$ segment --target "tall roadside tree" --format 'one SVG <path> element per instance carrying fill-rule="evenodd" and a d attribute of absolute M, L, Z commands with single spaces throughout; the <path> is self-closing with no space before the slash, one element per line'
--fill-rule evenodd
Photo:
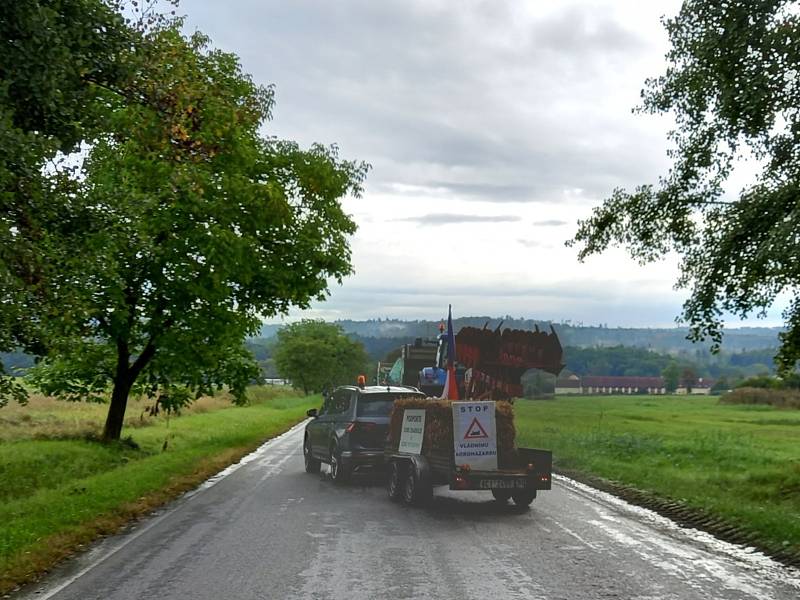
<path fill-rule="evenodd" d="M 357 227 L 339 204 L 344 195 L 358 195 L 367 166 L 339 159 L 336 147 L 315 146 L 303 151 L 295 143 L 262 137 L 260 130 L 269 119 L 273 101 L 272 89 L 258 86 L 243 72 L 236 56 L 213 49 L 204 35 L 183 36 L 180 22 L 162 23 L 145 31 L 130 60 L 133 74 L 121 91 L 108 90 L 108 129 L 97 135 L 85 161 L 83 178 L 72 181 L 76 191 L 62 200 L 75 208 L 67 213 L 73 221 L 60 224 L 65 231 L 81 233 L 55 239 L 59 269 L 50 274 L 46 285 L 66 299 L 58 316 L 51 315 L 47 325 L 48 355 L 32 379 L 43 391 L 75 400 L 102 395 L 111 385 L 111 401 L 103 435 L 106 440 L 119 439 L 130 392 L 144 392 L 179 403 L 227 384 L 241 400 L 246 382 L 258 372 L 255 363 L 242 346 L 244 336 L 257 332 L 263 316 L 284 313 L 292 306 L 306 307 L 312 299 L 324 299 L 329 279 L 339 281 L 351 271 L 348 237 Z"/>
<path fill-rule="evenodd" d="M 305 394 L 312 392 L 318 392 L 338 384 L 354 383 L 358 374 L 363 374 L 369 360 L 362 344 L 347 337 L 339 325 L 318 320 L 310 320 L 306 319 L 286 326 L 279 330 L 273 356 L 276 367 L 281 377 L 291 380 L 294 386 L 303 390 Z"/>
<path fill-rule="evenodd" d="M 667 73 L 646 83 L 642 111 L 653 113 L 673 113 L 678 124 L 671 137 L 674 144 L 672 170 L 655 185 L 644 185 L 631 191 L 618 189 L 583 222 L 571 243 L 579 246 L 581 259 L 615 244 L 626 245 L 633 257 L 643 262 L 653 261 L 674 250 L 683 258 L 678 286 L 690 290 L 682 312 L 690 327 L 690 338 L 699 341 L 710 338 L 716 350 L 721 343 L 724 311 L 745 317 L 754 312 L 761 314 L 783 294 L 792 299 L 784 314 L 787 330 L 780 334 L 781 345 L 776 360 L 784 374 L 794 369 L 800 356 L 800 73 L 800 20 L 796 2 L 785 0 L 685 0 L 677 17 L 665 21 L 671 44 Z M 754 181 L 732 198 L 722 188 L 741 158 L 755 158 L 761 170 Z"/>
<path fill-rule="evenodd" d="M 136 34 L 116 9 L 118 3 L 101 0 L 19 0 L 3 2 L 0 12 L 0 350 L 8 351 L 21 347 L 33 353 L 43 354 L 42 333 L 39 326 L 49 290 L 46 284 L 48 273 L 58 267 L 43 249 L 50 247 L 71 206 L 61 199 L 74 191 L 74 182 L 61 170 L 53 168 L 59 153 L 70 153 L 102 126 L 108 107 L 102 96 L 106 88 L 118 88 L 127 75 L 124 56 L 135 42 Z M 24 400 L 25 390 L 5 375 L 0 363 L 0 407 L 9 397 Z"/>

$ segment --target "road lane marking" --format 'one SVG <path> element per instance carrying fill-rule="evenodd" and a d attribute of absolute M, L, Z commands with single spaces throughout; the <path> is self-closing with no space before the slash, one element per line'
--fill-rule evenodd
<path fill-rule="evenodd" d="M 680 568 L 684 569 L 687 564 L 693 567 L 697 574 L 720 583 L 725 587 L 735 589 L 766 600 L 771 597 L 769 591 L 773 586 L 784 585 L 800 590 L 800 570 L 783 565 L 751 547 L 734 544 L 721 540 L 706 532 L 685 527 L 651 510 L 633 505 L 622 499 L 560 475 L 553 475 L 554 482 L 566 491 L 589 500 L 591 509 L 602 516 L 604 505 L 616 510 L 633 522 L 647 528 L 645 543 L 656 546 L 662 551 L 682 559 Z M 677 568 L 674 562 L 664 561 L 663 556 L 646 552 L 641 545 L 637 549 L 625 544 L 649 562 L 667 571 Z M 594 520 L 593 525 L 620 543 L 624 543 L 620 535 L 627 537 L 633 532 L 627 526 L 623 534 L 612 526 L 611 522 Z M 730 568 L 734 563 L 741 567 L 741 574 L 734 573 Z M 617 526 L 622 528 L 625 524 L 617 522 Z M 692 558 L 686 558 L 687 551 Z"/>

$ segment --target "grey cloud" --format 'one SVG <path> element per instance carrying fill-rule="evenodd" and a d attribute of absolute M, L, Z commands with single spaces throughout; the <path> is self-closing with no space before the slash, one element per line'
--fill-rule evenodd
<path fill-rule="evenodd" d="M 489 223 L 516 222 L 521 220 L 520 217 L 512 215 L 485 215 L 463 214 L 441 213 L 433 213 L 424 215 L 404 218 L 393 219 L 396 221 L 411 222 L 426 226 L 433 226 L 466 223 Z"/>
<path fill-rule="evenodd" d="M 600 7 L 585 8 L 581 11 L 576 7 L 570 7 L 537 23 L 531 32 L 531 47 L 538 49 L 547 49 L 566 56 L 577 54 L 581 55 L 612 52 L 627 53 L 641 50 L 645 45 L 644 40 L 635 34 L 609 19 L 604 9 Z"/>
<path fill-rule="evenodd" d="M 533 226 L 544 227 L 556 227 L 566 225 L 569 223 L 566 221 L 555 219 L 550 219 L 548 220 L 542 220 L 533 222 Z"/>
<path fill-rule="evenodd" d="M 504 201 L 518 201 L 531 200 L 540 196 L 535 185 L 516 184 L 478 183 L 435 181 L 423 182 L 422 187 L 430 188 L 434 190 L 445 190 L 459 197 L 473 197 L 481 200 Z"/>
<path fill-rule="evenodd" d="M 242 55 L 244 66 L 259 82 L 276 84 L 275 120 L 267 132 L 306 144 L 316 141 L 339 143 L 343 155 L 374 164 L 367 184 L 378 189 L 395 184 L 436 186 L 456 198 L 494 202 L 551 200 L 566 188 L 581 188 L 592 201 L 607 195 L 616 186 L 637 184 L 660 173 L 664 159 L 642 151 L 642 146 L 657 147 L 628 124 L 629 106 L 620 106 L 619 116 L 612 118 L 593 106 L 602 87 L 610 54 L 635 55 L 648 41 L 621 27 L 597 7 L 556 9 L 550 16 L 529 22 L 516 18 L 517 3 L 476 2 L 446 3 L 356 0 L 338 2 L 241 0 L 233 12 L 227 4 L 185 0 L 183 5 L 192 23 L 207 29 L 217 43 Z M 524 27 L 518 36 L 508 35 L 513 27 Z M 579 117 L 568 106 L 581 105 Z"/>

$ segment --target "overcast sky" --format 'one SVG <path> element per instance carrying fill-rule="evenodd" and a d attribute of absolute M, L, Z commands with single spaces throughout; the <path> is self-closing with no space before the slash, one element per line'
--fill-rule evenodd
<path fill-rule="evenodd" d="M 576 230 L 576 223 L 615 188 L 653 182 L 668 169 L 666 133 L 672 124 L 668 117 L 632 115 L 645 78 L 662 73 L 667 42 L 659 17 L 677 13 L 679 0 L 487 1 L 379 0 L 182 0 L 188 28 L 205 31 L 218 47 L 236 53 L 257 82 L 276 87 L 274 118 L 265 133 L 301 143 L 337 143 L 344 158 L 364 160 L 372 165 L 363 197 L 344 201 L 360 228 L 352 240 L 355 275 L 332 287 L 330 299 L 302 315 L 327 318 L 440 318 L 452 302 L 455 315 L 505 315 L 618 326 L 671 326 L 685 295 L 672 289 L 678 266 L 674 259 L 641 268 L 618 249 L 578 264 L 575 250 L 563 246 Z M 778 324 L 777 314 L 763 324 Z"/>

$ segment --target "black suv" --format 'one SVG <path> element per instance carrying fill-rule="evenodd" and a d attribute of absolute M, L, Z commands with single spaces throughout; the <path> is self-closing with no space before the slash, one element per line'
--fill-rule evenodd
<path fill-rule="evenodd" d="M 312 419 L 306 426 L 303 447 L 306 473 L 319 473 L 321 461 L 329 464 L 333 481 L 340 482 L 347 480 L 352 473 L 373 469 L 382 465 L 384 448 L 389 429 L 389 423 L 394 401 L 400 398 L 425 398 L 424 394 L 417 389 L 409 386 L 341 386 L 325 397 L 321 410 L 311 409 L 307 413 Z"/>

